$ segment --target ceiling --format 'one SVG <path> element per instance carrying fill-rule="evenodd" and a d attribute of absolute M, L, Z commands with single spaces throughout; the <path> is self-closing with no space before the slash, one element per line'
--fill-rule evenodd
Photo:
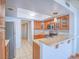
<path fill-rule="evenodd" d="M 9 13 L 9 9 L 8 11 L 7 9 L 10 8 L 16 9 L 17 8 L 21 8 L 29 10 L 37 13 L 50 16 L 54 16 L 53 13 L 54 12 L 58 12 L 58 15 L 57 16 L 61 15 L 59 16 L 64 15 L 70 14 L 69 13 L 69 11 L 67 9 L 60 5 L 55 2 L 56 1 L 50 0 L 7 0 L 6 7 L 6 8 L 7 12 L 6 10 L 7 13 L 5 14 Z M 36 16 L 37 16 L 37 15 L 36 14 Z M 39 17 L 40 17 L 40 16 L 39 15 Z"/>
<path fill-rule="evenodd" d="M 70 0 L 70 1 L 74 7 L 76 7 L 79 11 L 79 0 Z"/>

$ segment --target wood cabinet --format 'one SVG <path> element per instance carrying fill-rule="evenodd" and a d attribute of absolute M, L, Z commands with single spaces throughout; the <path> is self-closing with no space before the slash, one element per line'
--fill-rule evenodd
<path fill-rule="evenodd" d="M 44 29 L 47 30 L 49 25 L 50 25 L 50 23 L 54 26 L 58 25 L 57 26 L 59 30 L 69 30 L 69 15 L 64 15 L 66 16 L 61 16 L 57 18 L 58 22 L 56 23 L 58 24 L 54 23 L 54 19 L 48 19 L 44 21 Z M 42 30 L 42 21 L 34 21 L 34 29 L 37 30 Z M 54 29 L 55 29 L 55 28 L 54 27 Z"/>
<path fill-rule="evenodd" d="M 57 26 L 59 30 L 69 30 L 69 15 L 65 15 L 67 16 L 61 16 L 57 18 L 57 23 L 54 23 L 54 19 L 46 20 L 44 22 L 44 29 L 47 30 L 48 29 L 48 25 L 51 23 L 54 27 L 54 31 L 56 29 L 55 26 Z"/>
<path fill-rule="evenodd" d="M 48 29 L 48 25 L 50 25 L 50 21 L 44 21 L 44 28 L 45 30 Z"/>
<path fill-rule="evenodd" d="M 40 59 L 40 47 L 37 43 L 33 42 L 33 59 Z"/>
<path fill-rule="evenodd" d="M 34 29 L 37 30 L 42 30 L 42 22 L 40 21 L 34 21 Z"/>
<path fill-rule="evenodd" d="M 0 0 L 0 59 L 5 59 L 5 0 Z"/>
<path fill-rule="evenodd" d="M 61 17 L 60 21 L 61 19 L 61 30 L 69 30 L 69 16 L 68 15 L 66 16 Z"/>
<path fill-rule="evenodd" d="M 48 30 L 48 27 L 51 23 L 54 27 L 55 26 L 55 24 L 53 20 L 54 19 L 50 19 L 52 20 L 44 21 L 44 29 L 47 30 Z M 54 28 L 54 29 L 55 29 L 56 28 Z"/>
<path fill-rule="evenodd" d="M 34 39 L 38 39 L 45 38 L 45 35 L 43 34 L 36 34 L 38 35 L 34 35 Z"/>

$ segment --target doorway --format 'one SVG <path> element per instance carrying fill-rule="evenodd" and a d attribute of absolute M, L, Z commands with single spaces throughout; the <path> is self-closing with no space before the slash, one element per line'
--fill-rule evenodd
<path fill-rule="evenodd" d="M 9 50 L 8 54 L 9 54 L 8 58 L 11 59 L 13 59 L 15 56 L 15 45 L 16 47 L 15 43 L 14 30 L 14 22 L 8 22 L 4 23 L 6 24 L 6 40 L 9 40 Z"/>
<path fill-rule="evenodd" d="M 21 23 L 21 39 L 23 40 L 27 40 L 28 42 L 28 21 L 26 21 L 22 20 Z"/>
<path fill-rule="evenodd" d="M 21 43 L 20 41 L 21 46 L 18 48 L 16 48 L 16 55 L 15 59 L 32 59 L 32 45 L 29 41 L 29 21 L 25 20 L 21 20 L 21 24 L 20 22 L 21 28 L 20 27 L 21 31 Z"/>

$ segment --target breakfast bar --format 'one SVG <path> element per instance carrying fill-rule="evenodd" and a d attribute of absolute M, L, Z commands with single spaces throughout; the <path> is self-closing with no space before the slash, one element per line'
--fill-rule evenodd
<path fill-rule="evenodd" d="M 37 57 L 38 59 L 50 59 L 53 58 L 53 59 L 58 59 L 61 58 L 61 59 L 68 59 L 69 55 L 71 54 L 71 43 L 72 43 L 72 41 L 71 38 L 69 36 L 65 36 L 65 35 L 58 35 L 53 37 L 48 37 L 48 38 L 41 38 L 41 39 L 36 39 L 34 40 L 33 46 L 35 46 L 36 45 L 36 47 L 34 48 L 34 50 L 33 49 L 35 55 L 39 56 Z M 36 59 L 35 57 L 34 59 Z M 36 56 L 33 56 L 36 57 Z M 55 56 L 55 55 L 57 55 Z M 38 51 L 37 50 L 38 50 Z M 65 50 L 66 50 L 66 51 Z M 56 56 L 57 56 L 57 57 Z M 38 57 L 39 57 L 39 58 Z"/>

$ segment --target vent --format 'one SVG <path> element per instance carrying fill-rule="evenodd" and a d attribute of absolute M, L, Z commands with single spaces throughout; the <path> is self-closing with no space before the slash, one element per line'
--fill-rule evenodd
<path fill-rule="evenodd" d="M 8 8 L 8 10 L 13 11 L 15 9 L 11 8 Z"/>

